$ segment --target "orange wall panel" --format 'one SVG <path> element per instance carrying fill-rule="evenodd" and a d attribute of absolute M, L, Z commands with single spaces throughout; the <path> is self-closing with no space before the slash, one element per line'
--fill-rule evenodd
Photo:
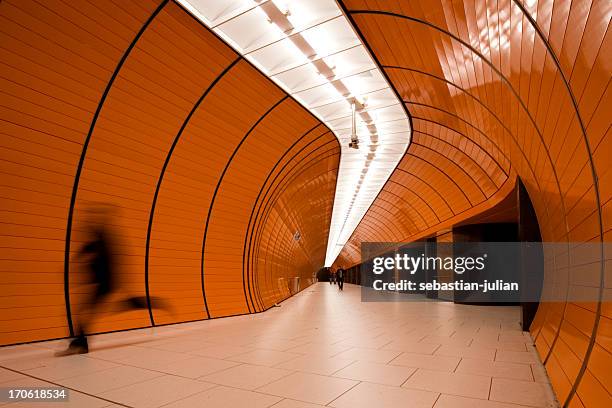
<path fill-rule="evenodd" d="M 323 264 L 339 157 L 337 141 L 320 122 L 173 1 L 149 1 L 115 4 L 107 1 L 75 5 L 66 2 L 0 1 L 3 60 L 0 70 L 2 85 L 0 156 L 0 213 L 2 253 L 0 280 L 0 345 L 68 336 L 91 313 L 87 266 L 77 255 L 87 239 L 92 208 L 102 205 L 111 209 L 120 290 L 98 307 L 90 331 L 101 332 L 262 311 L 288 296 L 287 291 L 273 290 L 263 303 L 259 298 L 259 274 L 269 281 L 287 280 L 287 271 L 299 271 L 299 276 L 311 277 Z M 331 152 L 327 160 L 314 161 L 310 170 L 295 171 L 275 192 L 283 197 L 298 190 L 305 196 L 318 196 L 318 206 L 296 206 L 297 202 L 276 201 L 265 208 L 275 212 L 292 211 L 291 222 L 286 217 L 252 218 L 252 209 L 263 203 L 259 192 L 269 185 L 270 177 L 302 163 L 299 145 L 314 138 L 324 138 Z M 285 233 L 274 247 L 275 265 L 261 264 L 259 234 L 271 230 Z M 120 300 L 133 296 L 149 297 L 153 308 L 120 313 Z M 300 252 L 288 246 L 287 233 L 304 230 Z M 249 241 L 253 265 L 246 265 L 243 254 Z M 313 282 L 304 278 L 301 289 Z"/>
<path fill-rule="evenodd" d="M 609 26 L 612 10 L 605 1 L 570 2 L 547 0 L 530 3 L 517 0 L 498 2 L 452 2 L 343 0 L 343 5 L 412 115 L 417 143 L 425 138 L 431 147 L 439 133 L 433 126 L 425 127 L 420 118 L 429 118 L 472 139 L 483 152 L 462 150 L 468 155 L 493 159 L 497 166 L 483 165 L 494 185 L 487 184 L 478 168 L 466 165 L 460 154 L 438 144 L 437 154 L 446 156 L 446 163 L 438 159 L 436 165 L 450 175 L 465 192 L 465 198 L 447 200 L 440 197 L 442 192 L 457 191 L 449 182 L 419 163 L 435 155 L 412 146 L 340 256 L 340 262 L 359 263 L 358 243 L 369 240 L 382 241 L 393 239 L 395 235 L 384 232 L 373 215 L 385 199 L 384 192 L 393 188 L 395 194 L 419 209 L 414 191 L 423 191 L 419 196 L 435 202 L 421 215 L 425 220 L 434 211 L 438 229 L 446 228 L 449 219 L 458 222 L 467 217 L 462 213 L 466 197 L 472 210 L 495 202 L 494 192 L 518 174 L 525 184 L 535 208 L 543 239 L 552 242 L 568 242 L 567 253 L 555 254 L 546 265 L 545 287 L 566 291 L 574 285 L 590 288 L 596 294 L 603 290 L 604 276 L 608 267 L 601 256 L 579 264 L 573 261 L 571 242 L 610 242 L 608 202 L 612 198 L 609 157 L 611 45 Z M 608 324 L 601 301 L 578 304 L 561 302 L 541 305 L 532 326 L 536 346 L 547 368 L 559 400 L 573 406 L 609 406 L 610 379 L 599 370 L 590 370 L 590 361 L 599 362 L 607 357 L 593 336 Z M 426 228 L 404 215 L 398 214 L 383 221 L 406 225 L 403 240 L 410 240 L 424 236 Z M 398 178 L 408 159 L 421 180 Z M 468 180 L 455 169 L 461 164 L 472 180 Z M 466 149 L 466 145 L 456 140 L 453 147 Z M 479 197 L 474 185 L 479 186 L 486 199 Z M 426 192 L 418 184 L 429 184 Z"/>

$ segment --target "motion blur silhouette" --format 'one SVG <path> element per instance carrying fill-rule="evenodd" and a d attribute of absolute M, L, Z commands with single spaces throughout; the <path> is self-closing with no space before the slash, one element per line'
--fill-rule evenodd
<path fill-rule="evenodd" d="M 86 282 L 83 286 L 86 290 L 85 300 L 77 310 L 78 314 L 75 324 L 75 337 L 70 343 L 67 349 L 57 353 L 57 356 L 88 353 L 89 349 L 88 341 L 86 336 L 96 315 L 106 303 L 113 301 L 113 310 L 118 313 L 130 310 L 147 309 L 149 304 L 145 296 L 126 297 L 115 302 L 111 297 L 117 291 L 119 284 L 118 270 L 116 259 L 118 253 L 117 236 L 111 228 L 113 219 L 116 215 L 117 210 L 110 205 L 97 205 L 87 210 L 88 220 L 86 227 L 88 238 L 79 250 L 76 261 L 83 267 L 83 272 L 86 276 Z M 150 302 L 157 308 L 167 309 L 165 301 L 159 298 L 149 298 Z"/>

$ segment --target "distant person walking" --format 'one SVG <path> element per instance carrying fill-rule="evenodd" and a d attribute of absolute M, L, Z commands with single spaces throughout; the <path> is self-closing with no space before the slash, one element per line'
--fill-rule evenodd
<path fill-rule="evenodd" d="M 344 281 L 345 275 L 344 277 L 345 272 L 342 266 L 340 266 L 338 270 L 336 272 L 336 276 L 339 288 L 339 290 L 341 290 L 342 292 L 343 288 Z"/>

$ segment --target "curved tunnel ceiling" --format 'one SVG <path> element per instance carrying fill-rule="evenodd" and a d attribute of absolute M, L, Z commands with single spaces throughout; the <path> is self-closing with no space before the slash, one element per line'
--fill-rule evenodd
<path fill-rule="evenodd" d="M 325 265 L 330 267 L 405 153 L 411 139 L 411 122 L 406 108 L 366 48 L 335 0 L 234 0 L 178 0 L 181 4 L 314 114 L 332 130 L 340 142 L 342 151 L 326 254 Z M 356 131 L 359 141 L 359 149 L 350 148 L 353 125 L 353 107 Z"/>

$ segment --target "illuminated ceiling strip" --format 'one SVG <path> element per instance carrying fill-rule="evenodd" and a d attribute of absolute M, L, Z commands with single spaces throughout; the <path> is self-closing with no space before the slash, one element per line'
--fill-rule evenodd
<path fill-rule="evenodd" d="M 181 4 L 329 127 L 340 141 L 342 151 L 326 256 L 325 266 L 331 266 L 404 154 L 410 142 L 411 134 L 410 123 L 403 106 L 335 0 L 177 0 Z M 360 140 L 358 149 L 348 148 L 354 127 Z"/>

